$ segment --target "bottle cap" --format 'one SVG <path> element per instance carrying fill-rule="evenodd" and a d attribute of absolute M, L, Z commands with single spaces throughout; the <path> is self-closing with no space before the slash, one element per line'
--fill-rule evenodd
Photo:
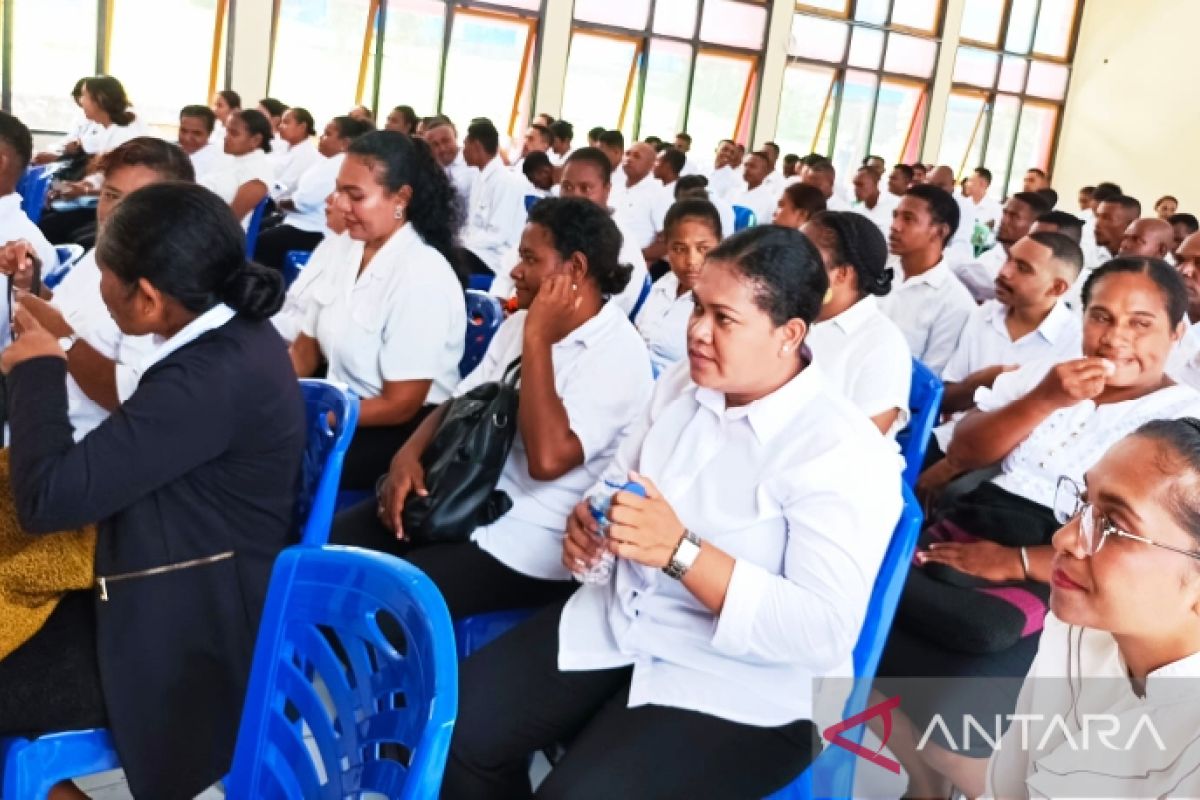
<path fill-rule="evenodd" d="M 643 498 L 647 496 L 645 488 L 639 483 L 634 481 L 630 481 L 621 486 L 621 491 L 629 492 Z"/>

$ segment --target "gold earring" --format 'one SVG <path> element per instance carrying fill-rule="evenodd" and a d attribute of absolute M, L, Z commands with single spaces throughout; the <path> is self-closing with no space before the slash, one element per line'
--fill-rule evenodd
<path fill-rule="evenodd" d="M 824 305 L 829 303 L 833 297 L 833 292 L 832 287 L 828 287 L 824 295 L 822 304 Z"/>

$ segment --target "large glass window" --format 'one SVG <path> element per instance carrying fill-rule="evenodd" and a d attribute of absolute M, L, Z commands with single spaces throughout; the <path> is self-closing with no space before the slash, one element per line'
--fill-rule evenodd
<path fill-rule="evenodd" d="M 443 64 L 442 57 L 446 10 L 443 0 L 388 0 L 386 7 L 380 87 L 378 93 L 380 114 L 385 114 L 397 105 L 409 105 L 420 115 L 431 115 L 437 106 L 439 80 Z M 363 97 L 365 102 L 375 95 L 369 90 Z M 378 42 L 372 46 L 372 64 Z M 368 84 L 374 82 L 372 69 Z"/>
<path fill-rule="evenodd" d="M 12 10 L 12 65 L 10 83 L 12 90 L 12 112 L 30 128 L 51 131 L 66 130 L 79 111 L 71 96 L 71 90 L 79 78 L 97 73 L 97 0 L 57 0 L 53 2 L 23 0 L 14 4 Z"/>
<path fill-rule="evenodd" d="M 527 117 L 531 82 L 530 73 L 535 36 L 535 22 L 529 19 L 493 13 L 459 10 L 454 17 L 446 68 L 442 111 L 465 128 L 466 122 L 475 117 L 488 117 L 504 135 L 515 136 Z"/>
<path fill-rule="evenodd" d="M 572 34 L 565 80 L 561 116 L 570 121 L 581 132 L 597 126 L 626 130 L 631 129 L 634 114 L 629 102 L 635 87 L 641 40 L 615 34 L 595 33 L 578 30 Z"/>

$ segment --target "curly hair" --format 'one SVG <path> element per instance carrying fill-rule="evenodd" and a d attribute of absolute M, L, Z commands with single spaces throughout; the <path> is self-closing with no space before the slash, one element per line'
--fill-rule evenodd
<path fill-rule="evenodd" d="M 894 274 L 892 270 L 886 267 L 888 256 L 888 245 L 878 227 L 866 217 L 854 212 L 821 211 L 813 217 L 812 222 L 833 234 L 834 244 L 833 260 L 836 266 L 848 265 L 853 268 L 857 278 L 858 289 L 861 295 L 886 295 L 890 290 Z"/>
<path fill-rule="evenodd" d="M 719 262 L 732 265 L 754 286 L 754 305 L 767 314 L 776 327 L 798 318 L 811 325 L 819 312 L 829 285 L 828 278 L 821 255 L 813 243 L 800 231 L 785 226 L 764 225 L 750 228 L 731 236 L 708 253 L 708 263 Z"/>
<path fill-rule="evenodd" d="M 434 158 L 428 144 L 422 139 L 413 139 L 399 132 L 376 130 L 355 138 L 346 152 L 371 162 L 379 184 L 393 193 L 408 185 L 413 192 L 407 211 L 408 220 L 426 244 L 434 248 L 447 260 L 464 288 L 467 282 L 467 274 L 457 255 L 455 247 L 456 229 L 453 221 L 461 218 L 458 197 L 444 171 Z"/>
<path fill-rule="evenodd" d="M 565 259 L 576 253 L 583 255 L 587 263 L 588 277 L 594 281 L 602 294 L 609 297 L 620 294 L 628 285 L 632 272 L 632 266 L 619 263 L 622 236 L 610 213 L 584 198 L 546 198 L 537 203 L 529 212 L 528 224 L 538 224 L 549 232 L 553 240 L 555 250 Z"/>

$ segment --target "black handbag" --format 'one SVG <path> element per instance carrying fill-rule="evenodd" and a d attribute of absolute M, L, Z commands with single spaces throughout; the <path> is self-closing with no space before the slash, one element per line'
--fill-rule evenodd
<path fill-rule="evenodd" d="M 500 381 L 485 383 L 450 401 L 437 430 L 421 457 L 428 496 L 408 495 L 402 512 L 404 531 L 416 543 L 442 543 L 467 541 L 477 527 L 493 523 L 512 508 L 512 500 L 506 493 L 495 488 L 507 459 L 516 432 L 519 391 L 520 357 L 509 365 Z"/>

